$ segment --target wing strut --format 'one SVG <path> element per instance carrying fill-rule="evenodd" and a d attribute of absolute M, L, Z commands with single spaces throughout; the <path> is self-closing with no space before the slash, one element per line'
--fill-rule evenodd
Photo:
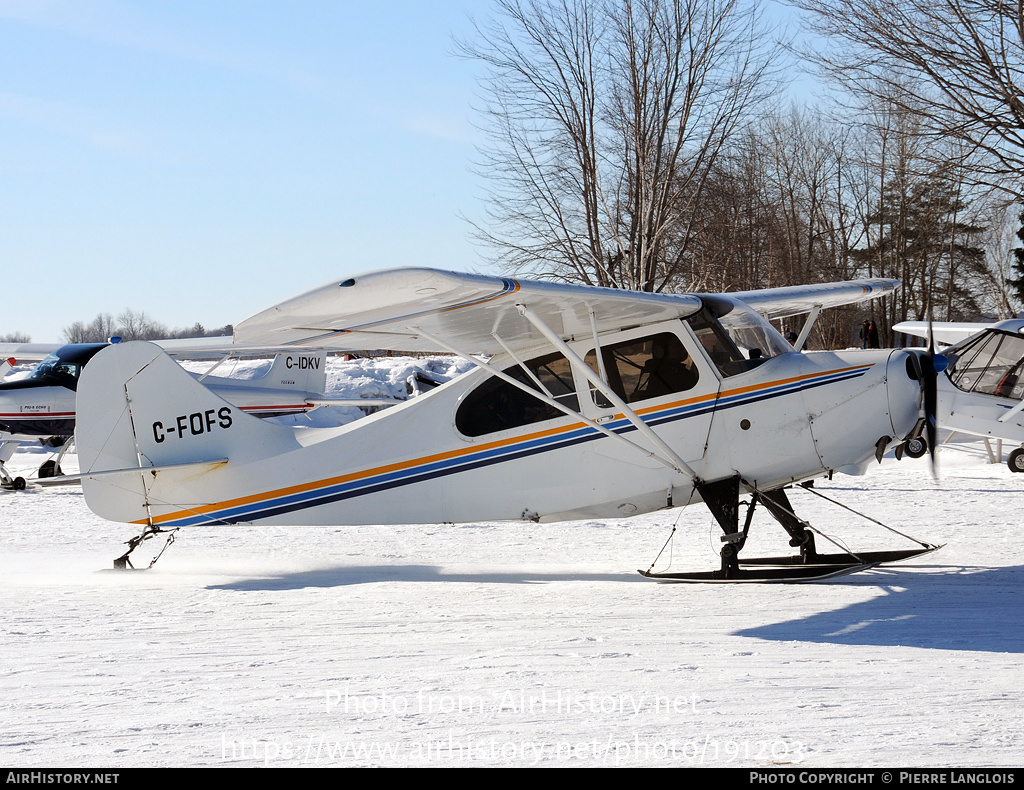
<path fill-rule="evenodd" d="M 595 347 L 595 354 L 599 368 L 600 375 L 603 382 L 607 383 L 609 379 L 607 373 L 605 366 L 604 357 L 600 343 L 597 326 L 595 312 L 591 307 L 589 314 Z"/>
<path fill-rule="evenodd" d="M 815 305 L 809 313 L 799 336 L 794 345 L 795 351 L 800 351 L 803 347 L 822 309 L 822 305 Z"/>
<path fill-rule="evenodd" d="M 442 339 L 416 326 L 413 331 L 450 352 L 485 370 L 488 374 L 496 377 L 508 383 L 605 435 L 625 444 L 644 456 L 652 459 L 673 470 L 685 475 L 692 480 L 696 480 L 696 474 L 681 460 L 677 463 L 671 459 L 673 454 L 666 458 L 641 446 L 597 423 L 541 391 L 535 389 L 480 359 L 451 345 Z"/>
<path fill-rule="evenodd" d="M 998 421 L 1002 423 L 1007 421 L 1014 417 L 1024 409 L 1024 400 L 1021 400 L 1019 403 L 999 417 Z"/>
<path fill-rule="evenodd" d="M 605 381 L 598 375 L 535 313 L 526 305 L 519 304 L 517 307 L 520 313 L 536 327 L 587 379 L 595 387 L 645 436 L 670 460 L 673 468 L 694 482 L 698 479 L 695 471 L 649 426 L 623 401 Z"/>
<path fill-rule="evenodd" d="M 209 368 L 201 375 L 196 379 L 200 382 L 202 382 L 224 363 L 235 356 L 235 351 L 230 351 L 226 354 L 213 365 Z"/>

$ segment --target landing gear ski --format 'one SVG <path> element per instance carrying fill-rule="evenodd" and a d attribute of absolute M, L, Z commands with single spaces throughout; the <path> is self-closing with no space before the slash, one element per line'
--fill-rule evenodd
<path fill-rule="evenodd" d="M 698 483 L 698 491 L 723 530 L 720 570 L 711 571 L 674 573 L 658 573 L 650 570 L 638 572 L 644 577 L 667 582 L 708 583 L 794 583 L 816 581 L 839 577 L 874 568 L 883 564 L 902 561 L 935 551 L 942 547 L 917 541 L 918 547 L 913 549 L 865 552 L 817 553 L 813 528 L 795 515 L 784 489 L 765 492 L 754 489 L 747 507 L 745 522 L 742 530 L 738 529 L 740 477 L 739 476 L 708 484 Z M 740 558 L 739 554 L 748 536 L 755 508 L 760 503 L 790 535 L 790 545 L 799 550 L 799 554 L 779 557 L 753 558 Z"/>

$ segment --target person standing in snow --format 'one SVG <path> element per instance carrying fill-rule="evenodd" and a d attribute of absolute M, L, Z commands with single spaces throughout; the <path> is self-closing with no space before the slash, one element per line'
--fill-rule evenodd
<path fill-rule="evenodd" d="M 879 335 L 878 330 L 873 320 L 868 322 L 867 331 L 867 348 L 876 349 L 880 348 Z"/>
<path fill-rule="evenodd" d="M 870 322 L 866 320 L 862 323 L 859 333 L 859 338 L 861 342 L 861 348 L 868 348 L 868 339 Z"/>

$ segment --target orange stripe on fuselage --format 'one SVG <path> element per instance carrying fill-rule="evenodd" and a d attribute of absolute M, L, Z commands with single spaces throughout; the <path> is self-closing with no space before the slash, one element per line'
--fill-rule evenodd
<path fill-rule="evenodd" d="M 576 430 L 587 423 L 579 422 L 527 434 L 385 465 L 324 479 L 259 493 L 186 510 L 179 511 L 153 518 L 155 524 L 250 504 L 260 501 L 287 496 L 425 465 L 544 438 Z M 857 365 L 845 368 L 803 375 L 681 400 L 637 410 L 638 416 L 716 400 L 721 397 L 732 396 L 804 381 L 814 378 L 847 372 L 865 366 Z M 613 419 L 622 419 L 625 415 L 617 414 Z M 146 523 L 142 520 L 133 523 Z"/>

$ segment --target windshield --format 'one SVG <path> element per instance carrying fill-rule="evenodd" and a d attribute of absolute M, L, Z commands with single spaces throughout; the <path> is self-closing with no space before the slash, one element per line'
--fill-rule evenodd
<path fill-rule="evenodd" d="M 948 348 L 944 354 L 950 362 L 946 373 L 953 385 L 964 391 L 981 393 L 1020 400 L 1024 391 L 1024 382 L 1020 381 L 1024 358 L 1024 337 L 1016 333 L 990 330 Z"/>
<path fill-rule="evenodd" d="M 67 346 L 61 348 L 44 358 L 28 375 L 27 379 L 65 387 L 75 390 L 77 386 L 77 382 L 85 363 L 103 348 L 106 344 L 91 344 L 89 345 Z"/>
<path fill-rule="evenodd" d="M 724 377 L 732 376 L 753 369 L 773 357 L 794 351 L 783 338 L 761 315 L 747 307 L 725 298 L 704 296 L 705 308 L 699 313 L 686 319 L 706 352 Z"/>
<path fill-rule="evenodd" d="M 734 342 L 747 359 L 769 358 L 794 350 L 783 338 L 761 315 L 750 309 L 737 308 L 718 319 Z"/>

